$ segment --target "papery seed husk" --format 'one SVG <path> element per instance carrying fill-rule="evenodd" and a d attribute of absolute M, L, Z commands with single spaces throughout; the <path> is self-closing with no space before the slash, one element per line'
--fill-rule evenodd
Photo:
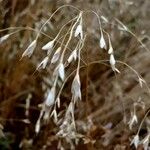
<path fill-rule="evenodd" d="M 45 103 L 47 106 L 50 106 L 54 104 L 55 96 L 55 86 L 53 86 L 49 92 L 47 97 Z"/>
<path fill-rule="evenodd" d="M 108 19 L 106 17 L 102 16 L 100 17 L 107 23 L 108 23 Z"/>
<path fill-rule="evenodd" d="M 82 26 L 79 24 L 76 29 L 75 32 L 74 36 L 77 37 L 80 33 L 82 30 Z"/>
<path fill-rule="evenodd" d="M 67 59 L 68 63 L 70 63 L 74 60 L 72 59 L 76 60 L 77 56 L 77 50 L 75 49 L 71 54 L 68 59 L 68 61 Z"/>
<path fill-rule="evenodd" d="M 11 34 L 7 34 L 3 36 L 0 38 L 0 44 L 1 44 L 6 40 L 8 39 Z"/>
<path fill-rule="evenodd" d="M 41 68 L 44 69 L 46 68 L 49 58 L 48 56 L 44 58 L 42 62 L 38 65 L 37 70 Z"/>
<path fill-rule="evenodd" d="M 51 50 L 53 48 L 54 44 L 54 40 L 53 40 L 49 42 L 42 47 L 42 50 Z"/>
<path fill-rule="evenodd" d="M 108 54 L 113 54 L 113 49 L 111 45 L 108 51 Z"/>
<path fill-rule="evenodd" d="M 144 150 L 148 150 L 149 141 L 150 137 L 150 134 L 148 134 L 141 142 L 142 145 L 143 143 Z"/>
<path fill-rule="evenodd" d="M 132 140 L 130 145 L 134 144 L 135 148 L 137 148 L 139 144 L 140 140 L 139 141 L 139 136 L 137 135 L 135 135 L 133 139 L 134 140 Z"/>
<path fill-rule="evenodd" d="M 81 94 L 80 85 L 81 87 L 80 83 L 80 79 L 78 74 L 77 73 L 73 81 L 71 89 L 72 94 L 75 99 L 79 99 L 77 98 L 81 99 Z"/>
<path fill-rule="evenodd" d="M 35 126 L 35 132 L 38 133 L 39 133 L 40 127 L 40 120 L 38 119 Z"/>
<path fill-rule="evenodd" d="M 74 36 L 77 37 L 79 34 L 82 40 L 83 38 L 83 33 L 82 26 L 83 25 L 79 24 L 76 29 L 75 32 Z"/>
<path fill-rule="evenodd" d="M 121 73 L 120 72 L 116 67 L 115 70 L 117 73 Z"/>
<path fill-rule="evenodd" d="M 100 39 L 100 43 L 98 44 L 100 44 L 100 48 L 105 49 L 106 49 L 106 44 L 103 34 L 102 34 Z"/>
<path fill-rule="evenodd" d="M 60 98 L 57 98 L 57 105 L 59 109 L 60 107 Z"/>
<path fill-rule="evenodd" d="M 43 118 L 45 121 L 49 120 L 50 112 L 51 111 L 46 110 L 48 111 L 45 111 Z"/>
<path fill-rule="evenodd" d="M 51 63 L 53 64 L 57 62 L 60 56 L 61 48 L 62 47 L 59 47 L 54 54 L 52 58 Z"/>
<path fill-rule="evenodd" d="M 57 113 L 55 109 L 53 114 L 55 123 L 57 123 L 58 119 L 57 117 Z"/>
<path fill-rule="evenodd" d="M 110 57 L 110 64 L 114 66 L 116 62 L 113 54 L 111 54 Z"/>
<path fill-rule="evenodd" d="M 59 66 L 58 70 L 59 74 L 59 75 L 62 80 L 63 81 L 65 77 L 65 72 L 63 63 L 60 63 Z"/>
<path fill-rule="evenodd" d="M 22 55 L 22 57 L 29 56 L 27 57 L 31 57 L 31 56 L 33 53 L 36 46 L 37 41 L 35 39 L 28 47 L 24 52 Z"/>

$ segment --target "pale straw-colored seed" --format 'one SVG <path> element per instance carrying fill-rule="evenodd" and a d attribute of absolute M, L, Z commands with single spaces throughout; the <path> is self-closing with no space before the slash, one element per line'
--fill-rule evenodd
<path fill-rule="evenodd" d="M 54 104 L 55 98 L 55 93 L 56 95 L 55 91 L 56 93 L 55 89 L 56 91 L 55 86 L 54 86 L 50 89 L 52 90 L 49 90 L 47 97 L 45 101 L 45 104 L 48 106 L 50 106 Z"/>
<path fill-rule="evenodd" d="M 138 78 L 141 89 L 143 87 L 143 83 L 145 83 L 145 79 L 144 81 L 143 79 L 139 77 L 140 78 Z"/>
<path fill-rule="evenodd" d="M 35 126 L 35 132 L 38 134 L 40 130 L 40 119 L 38 119 Z"/>
<path fill-rule="evenodd" d="M 53 64 L 57 62 L 60 56 L 61 52 L 61 47 L 59 47 L 54 54 L 51 60 L 52 65 Z"/>
<path fill-rule="evenodd" d="M 31 123 L 29 119 L 24 119 L 21 121 L 27 124 L 30 124 Z"/>
<path fill-rule="evenodd" d="M 139 135 L 135 135 L 133 139 L 134 140 L 132 140 L 130 145 L 134 144 L 135 148 L 137 149 L 138 146 L 140 142 L 139 137 Z"/>
<path fill-rule="evenodd" d="M 99 41 L 100 48 L 105 49 L 107 49 L 106 43 L 104 38 L 103 33 L 101 34 L 100 43 Z"/>
<path fill-rule="evenodd" d="M 32 96 L 33 95 L 29 94 L 26 100 L 25 109 L 25 114 L 27 118 L 29 115 L 30 102 L 30 101 L 32 97 Z"/>
<path fill-rule="evenodd" d="M 111 66 L 114 66 L 116 63 L 113 53 L 112 55 L 111 53 L 110 58 L 110 62 Z"/>
<path fill-rule="evenodd" d="M 58 69 L 59 77 L 60 77 L 62 81 L 64 81 L 65 75 L 65 71 L 63 63 L 60 63 L 58 67 Z"/>
<path fill-rule="evenodd" d="M 53 115 L 54 119 L 54 122 L 57 123 L 58 121 L 57 113 L 55 109 L 54 109 L 51 114 L 51 118 Z"/>
<path fill-rule="evenodd" d="M 101 19 L 105 22 L 108 23 L 108 19 L 106 17 L 102 16 L 101 15 Z"/>
<path fill-rule="evenodd" d="M 0 38 L 0 44 L 1 44 L 10 37 L 11 34 L 7 34 L 3 36 Z"/>
<path fill-rule="evenodd" d="M 113 49 L 112 46 L 111 46 L 108 51 L 108 54 L 112 54 L 113 53 Z"/>
<path fill-rule="evenodd" d="M 144 149 L 144 150 L 148 150 L 148 148 L 150 140 L 150 133 L 147 135 L 146 136 L 140 143 L 143 145 Z"/>
<path fill-rule="evenodd" d="M 113 49 L 110 38 L 109 36 L 109 47 L 108 54 L 113 54 Z"/>
<path fill-rule="evenodd" d="M 43 68 L 41 69 L 45 69 L 47 65 L 49 59 L 48 55 L 47 57 L 45 57 L 39 65 L 38 64 L 37 70 Z"/>
<path fill-rule="evenodd" d="M 42 47 L 42 50 L 51 50 L 53 48 L 54 44 L 55 41 L 53 40 L 49 42 Z"/>
<path fill-rule="evenodd" d="M 43 117 L 44 120 L 47 121 L 49 120 L 50 112 L 51 111 L 46 110 Z"/>
<path fill-rule="evenodd" d="M 71 90 L 73 97 L 75 100 L 80 99 L 81 101 L 81 88 L 80 90 L 81 87 L 79 74 L 77 73 L 73 81 L 72 85 Z"/>
<path fill-rule="evenodd" d="M 118 72 L 116 73 L 120 73 L 120 72 L 115 66 L 116 62 L 113 54 L 110 54 L 110 60 L 109 60 L 112 70 Z"/>
<path fill-rule="evenodd" d="M 133 125 L 138 123 L 138 120 L 136 114 L 132 114 L 130 121 L 128 122 L 130 130 L 132 130 Z"/>
<path fill-rule="evenodd" d="M 77 58 L 77 50 L 75 48 L 74 52 L 73 50 L 67 61 L 69 64 L 74 60 L 75 62 Z"/>
<path fill-rule="evenodd" d="M 57 101 L 57 105 L 59 109 L 60 107 L 60 98 L 58 97 L 56 101 Z"/>
<path fill-rule="evenodd" d="M 83 33 L 82 26 L 83 25 L 79 24 L 76 29 L 75 32 L 74 36 L 77 37 L 79 34 L 80 36 L 80 38 L 83 39 Z"/>
<path fill-rule="evenodd" d="M 22 55 L 22 57 L 29 56 L 27 57 L 31 57 L 31 56 L 33 53 L 36 46 L 37 42 L 35 39 L 27 48 Z"/>

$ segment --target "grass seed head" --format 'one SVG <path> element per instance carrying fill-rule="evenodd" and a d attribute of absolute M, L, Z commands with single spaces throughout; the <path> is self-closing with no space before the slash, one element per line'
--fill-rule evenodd
<path fill-rule="evenodd" d="M 60 56 L 61 52 L 61 47 L 59 47 L 54 54 L 51 60 L 52 65 L 53 64 L 57 62 Z"/>
<path fill-rule="evenodd" d="M 74 36 L 77 37 L 79 34 L 80 36 L 80 38 L 83 39 L 83 33 L 82 26 L 83 25 L 79 24 L 76 29 L 75 32 Z"/>
<path fill-rule="evenodd" d="M 106 43 L 104 38 L 103 33 L 101 34 L 100 43 L 99 41 L 100 48 L 105 49 L 107 49 Z"/>
<path fill-rule="evenodd" d="M 71 54 L 68 59 L 67 62 L 70 64 L 73 60 L 76 61 L 77 57 L 77 50 L 75 49 Z"/>
<path fill-rule="evenodd" d="M 37 43 L 37 40 L 34 40 L 28 47 L 24 52 L 22 55 L 22 57 L 29 56 L 27 57 L 31 57 L 31 56 L 33 53 Z"/>
<path fill-rule="evenodd" d="M 0 44 L 1 44 L 10 37 L 11 34 L 7 34 L 3 36 L 0 38 Z"/>
<path fill-rule="evenodd" d="M 60 77 L 62 81 L 64 81 L 65 75 L 65 71 L 63 63 L 60 63 L 58 67 L 58 69 L 59 77 Z"/>
<path fill-rule="evenodd" d="M 46 99 L 45 102 L 46 105 L 49 106 L 53 105 L 55 100 L 55 91 L 56 93 L 55 89 L 56 91 L 55 86 L 53 86 L 50 91 L 49 91 Z"/>
<path fill-rule="evenodd" d="M 140 142 L 139 137 L 139 135 L 135 135 L 133 139 L 134 140 L 132 140 L 130 145 L 134 144 L 135 148 L 137 149 L 138 146 Z"/>
<path fill-rule="evenodd" d="M 75 101 L 79 99 L 81 100 L 81 88 L 80 90 L 81 87 L 80 78 L 78 73 L 77 73 L 73 81 L 71 89 L 72 95 Z"/>
<path fill-rule="evenodd" d="M 42 50 L 51 50 L 53 48 L 54 44 L 54 40 L 53 40 L 49 42 L 42 47 Z"/>
<path fill-rule="evenodd" d="M 38 66 L 37 69 L 37 70 L 41 68 L 44 69 L 46 68 L 49 58 L 47 55 Z"/>

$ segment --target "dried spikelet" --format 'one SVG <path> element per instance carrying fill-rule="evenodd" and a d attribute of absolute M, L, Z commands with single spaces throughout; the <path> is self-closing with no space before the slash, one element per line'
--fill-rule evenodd
<path fill-rule="evenodd" d="M 143 144 L 144 150 L 148 150 L 149 142 L 150 138 L 150 134 L 148 134 L 141 142 L 142 146 Z"/>
<path fill-rule="evenodd" d="M 43 68 L 41 69 L 45 69 L 47 65 L 49 59 L 48 55 L 47 57 L 45 57 L 39 65 L 38 64 L 37 70 Z"/>
<path fill-rule="evenodd" d="M 73 60 L 76 61 L 77 57 L 77 50 L 75 49 L 71 54 L 67 60 L 68 63 L 70 64 Z"/>
<path fill-rule="evenodd" d="M 75 32 L 74 36 L 77 37 L 79 34 L 80 36 L 80 38 L 83 39 L 83 33 L 82 26 L 83 25 L 79 24 L 76 29 Z"/>
<path fill-rule="evenodd" d="M 29 119 L 24 119 L 21 121 L 27 124 L 30 124 L 31 123 Z"/>
<path fill-rule="evenodd" d="M 0 38 L 0 44 L 1 44 L 10 37 L 11 34 L 7 34 L 3 36 Z"/>
<path fill-rule="evenodd" d="M 38 135 L 40 128 L 40 119 L 38 119 L 35 126 L 35 131 Z"/>
<path fill-rule="evenodd" d="M 132 140 L 130 145 L 134 144 L 135 148 L 137 149 L 138 146 L 140 142 L 139 137 L 139 135 L 135 135 L 133 139 L 134 140 Z"/>
<path fill-rule="evenodd" d="M 115 66 L 116 62 L 113 54 L 111 54 L 110 57 L 110 63 L 112 67 L 113 70 L 115 70 Z"/>
<path fill-rule="evenodd" d="M 0 138 L 5 137 L 5 136 L 3 132 L 4 127 L 2 126 L 4 125 L 0 124 Z"/>
<path fill-rule="evenodd" d="M 76 127 L 75 128 L 74 113 L 74 103 L 71 101 L 66 111 L 64 120 L 61 125 L 60 128 L 59 132 L 56 134 L 59 136 L 65 137 L 69 136 L 67 137 L 74 139 L 77 137 L 75 133 Z"/>
<path fill-rule="evenodd" d="M 101 15 L 101 19 L 105 22 L 108 23 L 108 19 L 106 17 L 102 16 Z"/>
<path fill-rule="evenodd" d="M 56 91 L 55 86 L 53 86 L 50 91 L 49 91 L 46 99 L 45 102 L 46 105 L 49 106 L 53 105 L 55 100 L 55 89 Z"/>
<path fill-rule="evenodd" d="M 73 109 L 73 105 L 74 105 L 72 101 L 71 101 L 67 109 L 65 116 L 66 117 L 71 113 L 72 115 Z"/>
<path fill-rule="evenodd" d="M 77 73 L 73 81 L 71 89 L 72 94 L 75 101 L 79 99 L 81 100 L 81 88 L 80 90 L 81 87 L 79 74 Z"/>
<path fill-rule="evenodd" d="M 143 85 L 144 82 L 145 84 L 145 80 L 141 79 L 143 78 L 138 77 L 139 83 L 142 89 Z"/>
<path fill-rule="evenodd" d="M 59 47 L 54 54 L 51 60 L 52 65 L 53 64 L 57 62 L 60 56 L 61 52 L 61 47 Z"/>
<path fill-rule="evenodd" d="M 113 54 L 110 55 L 110 60 L 109 60 L 112 70 L 117 72 L 120 73 L 120 72 L 115 66 L 116 62 Z"/>
<path fill-rule="evenodd" d="M 53 48 L 54 44 L 55 41 L 53 40 L 49 42 L 42 47 L 42 50 L 51 50 Z"/>
<path fill-rule="evenodd" d="M 51 118 L 53 115 L 54 119 L 54 122 L 57 123 L 58 121 L 57 113 L 55 109 L 54 109 L 51 114 Z"/>
<path fill-rule="evenodd" d="M 58 67 L 58 69 L 59 77 L 60 77 L 62 81 L 64 81 L 65 75 L 65 71 L 63 63 L 60 63 Z"/>
<path fill-rule="evenodd" d="M 26 100 L 26 101 L 25 110 L 26 108 L 25 114 L 27 118 L 29 115 L 30 102 L 30 101 L 32 97 L 32 96 L 33 95 L 29 94 Z"/>
<path fill-rule="evenodd" d="M 109 47 L 108 54 L 113 54 L 113 49 L 110 38 L 109 36 Z"/>
<path fill-rule="evenodd" d="M 138 123 L 138 120 L 136 114 L 132 113 L 131 116 L 132 116 L 128 123 L 129 125 L 130 130 L 132 130 L 132 127 L 133 125 Z"/>
<path fill-rule="evenodd" d="M 56 101 L 57 101 L 57 105 L 59 109 L 60 107 L 60 98 L 58 97 Z"/>
<path fill-rule="evenodd" d="M 47 110 L 46 108 L 43 118 L 46 122 L 47 121 L 49 120 L 50 113 L 50 109 Z"/>
<path fill-rule="evenodd" d="M 101 31 L 101 36 L 99 44 L 100 46 L 100 48 L 105 49 L 107 49 L 106 43 L 102 32 Z"/>
<path fill-rule="evenodd" d="M 34 40 L 28 47 L 24 52 L 22 55 L 22 58 L 26 56 L 31 57 L 31 56 L 33 53 L 37 43 L 37 40 Z"/>

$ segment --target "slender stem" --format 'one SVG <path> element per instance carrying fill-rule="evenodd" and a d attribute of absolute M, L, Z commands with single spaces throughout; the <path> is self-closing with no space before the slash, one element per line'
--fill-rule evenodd
<path fill-rule="evenodd" d="M 79 9 L 78 8 L 71 5 L 64 5 L 60 7 L 54 11 L 54 12 L 46 21 L 42 26 L 39 31 L 36 38 L 37 40 L 41 32 L 44 27 L 51 19 L 57 12 L 58 11 L 63 8 L 66 7 L 71 7 L 79 11 Z"/>
<path fill-rule="evenodd" d="M 63 60 L 64 55 L 67 48 L 69 44 L 69 43 L 71 40 L 73 33 L 73 31 L 81 16 L 80 17 L 80 13 L 76 21 L 72 27 L 72 29 L 71 29 L 69 38 L 65 46 L 60 59 L 60 62 L 64 61 Z"/>

